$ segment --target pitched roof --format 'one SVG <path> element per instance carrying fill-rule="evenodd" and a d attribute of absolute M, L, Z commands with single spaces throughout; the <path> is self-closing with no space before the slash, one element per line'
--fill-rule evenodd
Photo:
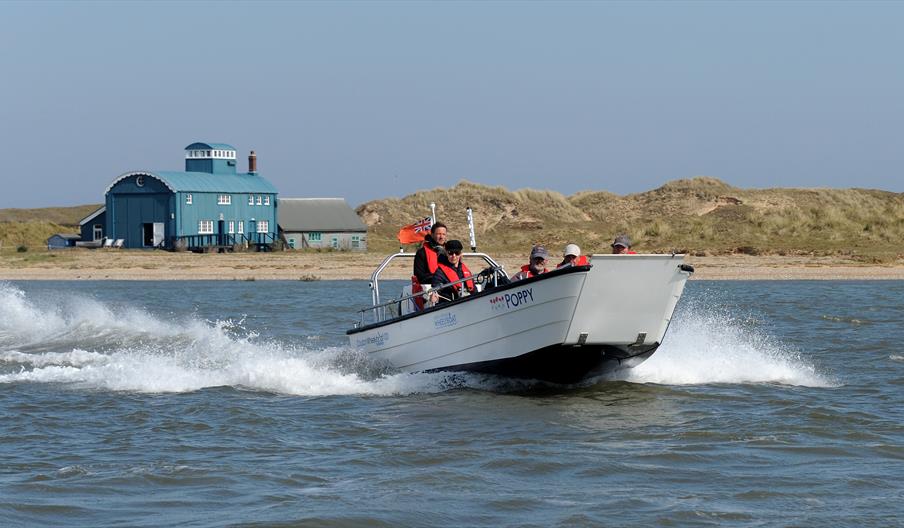
<path fill-rule="evenodd" d="M 238 174 L 220 173 L 163 171 L 131 171 L 120 176 L 110 184 L 104 194 L 109 192 L 115 184 L 125 178 L 141 174 L 153 177 L 159 180 L 173 192 L 185 191 L 190 192 L 254 193 L 263 193 L 274 194 L 278 193 L 277 189 L 268 181 L 256 173 L 242 173 Z"/>
<path fill-rule="evenodd" d="M 278 203 L 278 222 L 283 231 L 291 232 L 306 231 L 321 231 L 325 232 L 338 231 L 355 231 L 366 232 L 367 228 L 358 216 L 343 198 L 279 198 Z"/>
<path fill-rule="evenodd" d="M 81 220 L 80 219 L 79 225 L 82 226 L 89 222 L 93 220 L 98 216 L 106 211 L 106 206 L 104 205 L 99 208 Z"/>

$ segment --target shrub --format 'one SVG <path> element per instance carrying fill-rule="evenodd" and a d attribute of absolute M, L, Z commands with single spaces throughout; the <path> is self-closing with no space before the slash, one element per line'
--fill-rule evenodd
<path fill-rule="evenodd" d="M 17 252 L 22 253 L 27 252 L 29 248 L 25 245 L 20 245 L 16 247 Z"/>

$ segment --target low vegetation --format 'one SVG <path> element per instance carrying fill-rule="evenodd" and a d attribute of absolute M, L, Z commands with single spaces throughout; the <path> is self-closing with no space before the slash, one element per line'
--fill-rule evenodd
<path fill-rule="evenodd" d="M 739 189 L 714 178 L 701 177 L 670 182 L 655 190 L 622 196 L 606 192 L 583 192 L 567 197 L 555 192 L 526 189 L 514 191 L 462 181 L 453 188 L 417 192 L 404 198 L 372 201 L 358 207 L 357 212 L 369 227 L 369 249 L 383 252 L 399 247 L 395 237 L 400 227 L 430 213 L 429 202 L 437 203 L 437 217 L 449 226 L 454 236 L 467 240 L 466 206 L 473 207 L 478 243 L 483 250 L 506 252 L 526 252 L 532 243 L 541 242 L 556 250 L 568 242 L 578 243 L 587 252 L 603 252 L 617 233 L 627 233 L 635 242 L 635 249 L 642 252 L 684 252 L 700 255 L 739 254 L 764 255 L 846 255 L 868 262 L 887 262 L 904 257 L 904 194 L 864 189 Z"/>
<path fill-rule="evenodd" d="M 98 209 L 100 205 L 94 204 L 69 207 L 29 209 L 0 209 L 0 250 L 14 248 L 20 252 L 45 248 L 47 239 L 57 233 L 79 233 L 79 221 Z"/>
<path fill-rule="evenodd" d="M 374 200 L 357 207 L 358 214 L 368 226 L 368 250 L 381 253 L 398 249 L 396 235 L 400 227 L 430 214 L 430 202 L 436 202 L 438 219 L 449 225 L 452 235 L 468 243 L 465 206 L 473 207 L 479 249 L 497 253 L 526 253 L 533 243 L 544 243 L 555 253 L 568 242 L 578 243 L 587 252 L 606 252 L 615 234 L 626 233 L 635 241 L 635 249 L 641 252 L 684 252 L 696 255 L 722 255 L 726 254 L 844 256 L 867 263 L 885 263 L 904 258 L 904 193 L 859 189 L 739 189 L 714 178 L 700 177 L 673 181 L 651 191 L 621 196 L 603 191 L 586 191 L 568 197 L 553 191 L 525 189 L 515 191 L 463 181 L 453 187 L 421 191 L 399 199 Z M 22 246 L 31 252 L 46 247 L 46 239 L 56 233 L 77 233 L 79 220 L 97 209 L 97 204 L 65 208 L 0 210 L 0 250 L 7 258 Z"/>

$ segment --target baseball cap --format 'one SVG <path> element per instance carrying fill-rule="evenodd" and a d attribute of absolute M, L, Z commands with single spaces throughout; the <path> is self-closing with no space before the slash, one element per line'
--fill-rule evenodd
<path fill-rule="evenodd" d="M 532 248 L 530 256 L 531 260 L 538 258 L 548 259 L 549 255 L 548 251 L 543 245 L 537 245 Z"/>
<path fill-rule="evenodd" d="M 563 256 L 567 256 L 572 255 L 577 257 L 581 255 L 581 251 L 578 245 L 574 244 L 569 244 L 565 246 Z"/>
<path fill-rule="evenodd" d="M 617 236 L 611 246 L 612 247 L 618 246 L 622 246 L 627 248 L 631 248 L 631 242 L 630 238 L 626 235 L 622 234 Z"/>

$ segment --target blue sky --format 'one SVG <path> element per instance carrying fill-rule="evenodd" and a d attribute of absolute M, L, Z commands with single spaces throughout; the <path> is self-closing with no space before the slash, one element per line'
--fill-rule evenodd
<path fill-rule="evenodd" d="M 184 147 L 195 140 L 230 143 L 239 149 L 241 171 L 249 149 L 258 151 L 260 171 L 287 197 L 345 196 L 351 204 L 469 181 L 515 188 L 528 187 L 560 191 L 605 190 L 623 194 L 648 190 L 674 179 L 706 174 L 740 187 L 862 187 L 904 192 L 904 2 L 588 2 L 564 3 L 310 2 L 0 3 L 0 159 L 4 165 L 0 208 L 58 206 L 101 202 L 104 188 L 122 172 L 141 169 L 182 170 Z"/>

